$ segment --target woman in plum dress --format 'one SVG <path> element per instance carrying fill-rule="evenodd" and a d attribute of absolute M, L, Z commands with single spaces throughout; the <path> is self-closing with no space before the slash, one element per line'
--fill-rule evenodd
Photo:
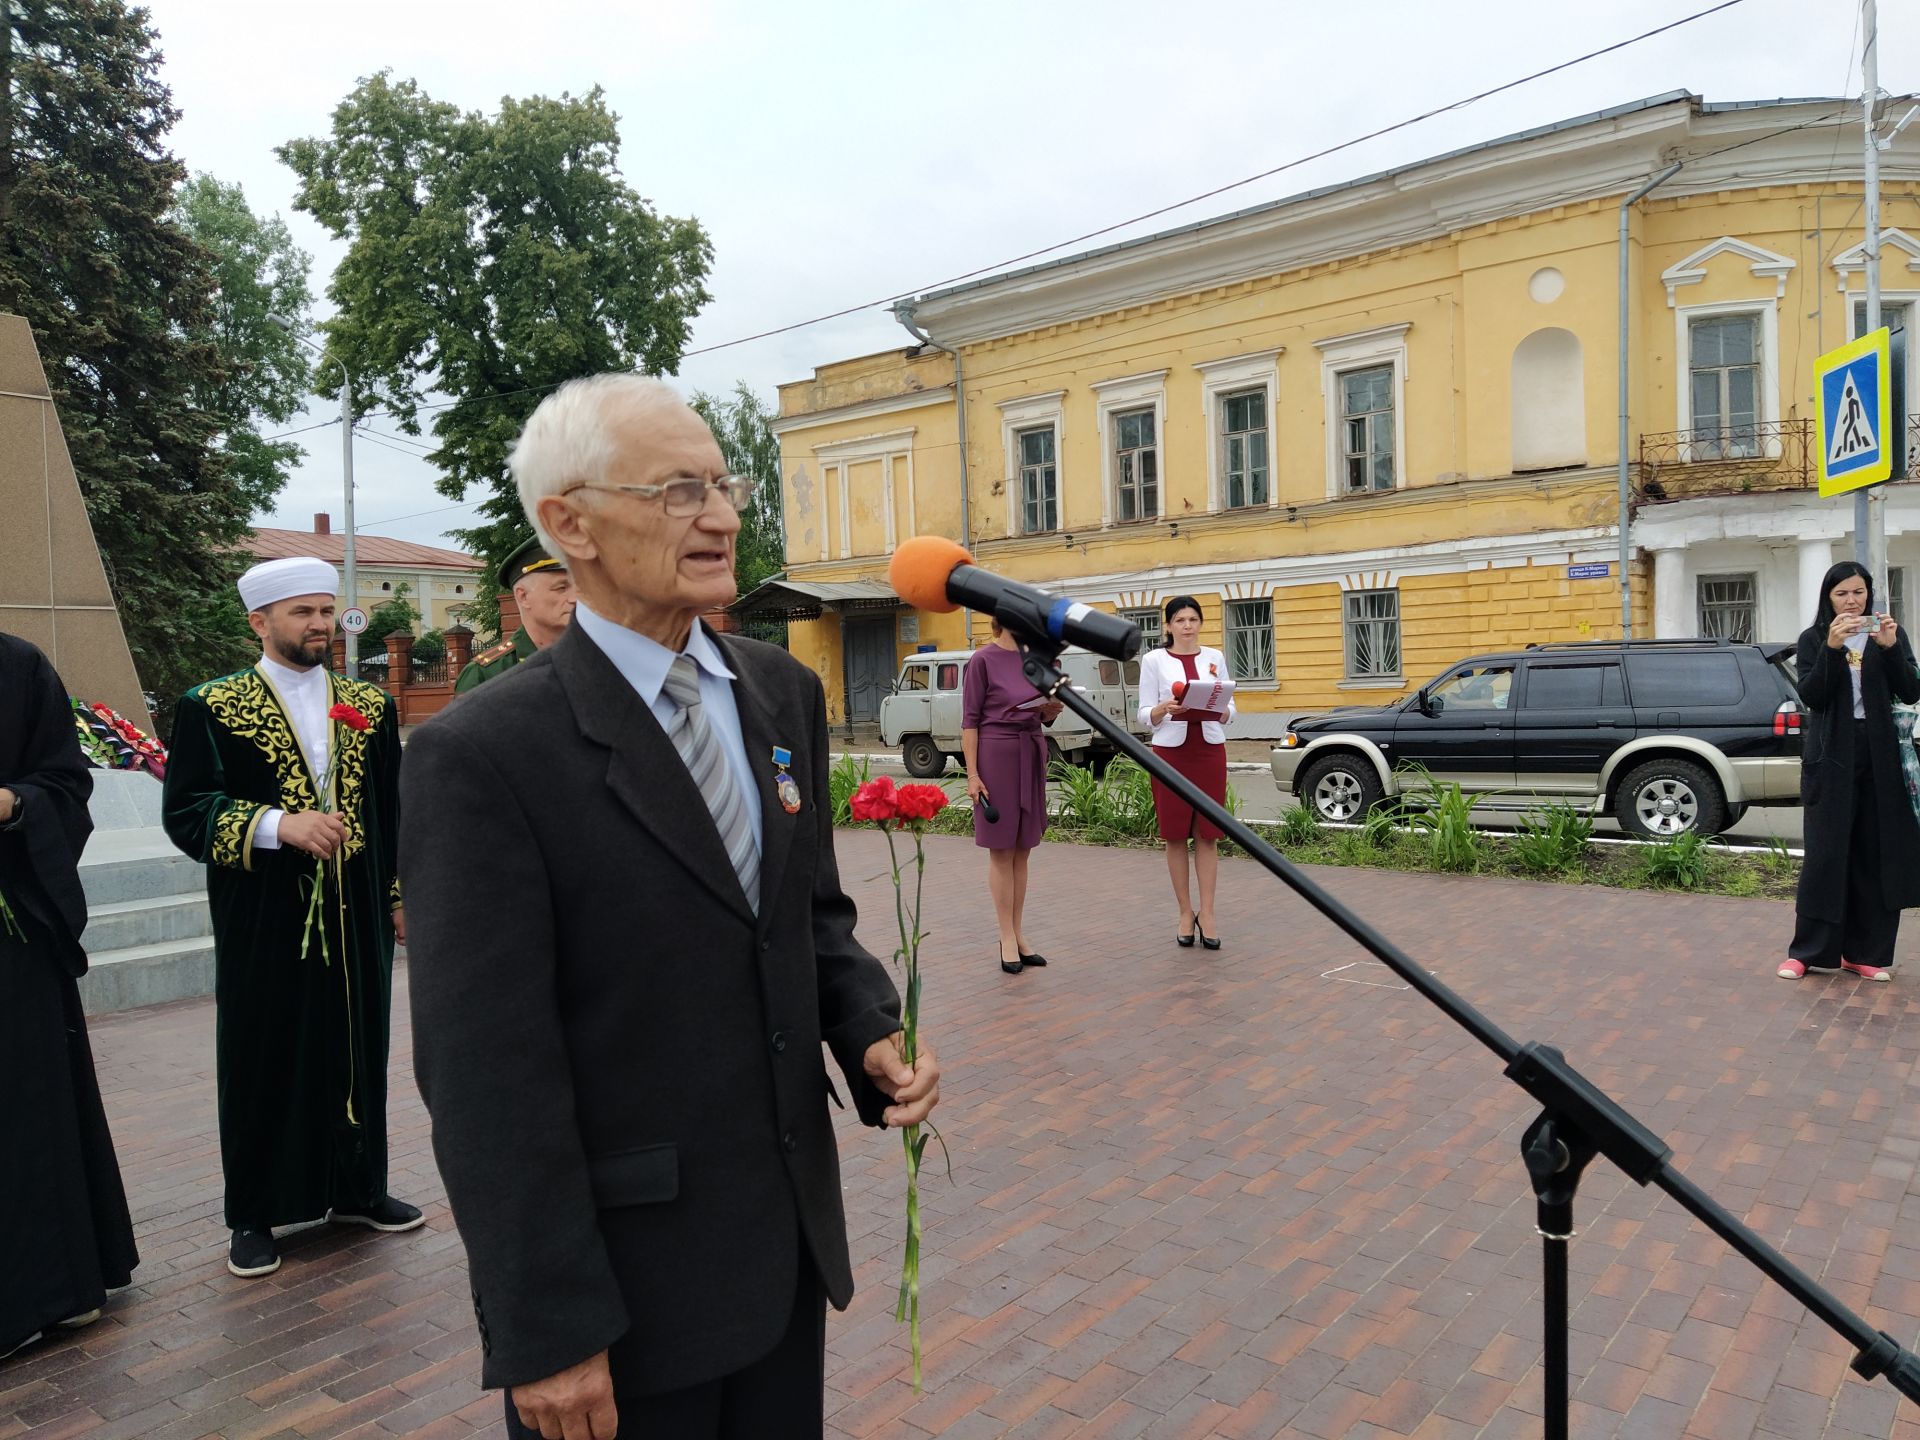
<path fill-rule="evenodd" d="M 1007 975 L 1047 964 L 1045 957 L 1028 947 L 1022 928 L 1030 852 L 1040 841 L 1047 825 L 1045 788 L 1048 754 L 1043 728 L 1063 710 L 1060 702 L 1049 700 L 1032 705 L 1040 697 L 1023 673 L 1022 658 L 1013 636 L 994 619 L 991 643 L 976 650 L 967 663 L 963 684 L 962 744 L 977 845 L 989 851 L 989 885 L 997 922 L 1000 967 Z"/>

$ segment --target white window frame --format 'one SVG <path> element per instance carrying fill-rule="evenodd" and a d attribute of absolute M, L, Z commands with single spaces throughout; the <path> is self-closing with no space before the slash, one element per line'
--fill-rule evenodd
<path fill-rule="evenodd" d="M 1222 651 L 1228 664 L 1229 674 L 1239 686 L 1243 685 L 1249 688 L 1275 688 L 1277 680 L 1277 634 L 1273 599 L 1271 593 L 1264 595 L 1225 598 L 1222 602 Z M 1233 665 L 1234 636 L 1244 630 L 1253 629 L 1257 632 L 1257 627 L 1242 627 L 1233 625 L 1234 607 L 1245 605 L 1266 605 L 1267 619 L 1265 629 L 1267 655 L 1270 663 L 1268 673 L 1261 675 L 1243 675 L 1235 672 Z"/>
<path fill-rule="evenodd" d="M 1920 416 L 1920 290 L 1881 290 L 1882 307 L 1908 305 L 1906 380 L 1905 412 L 1908 425 L 1912 428 L 1916 416 Z M 1846 334 L 1849 341 L 1859 338 L 1855 317 L 1855 308 L 1864 304 L 1866 292 L 1845 290 L 1846 278 L 1843 274 L 1841 291 L 1846 307 Z M 1920 453 L 1909 456 L 1909 470 L 1920 469 Z M 1908 269 L 1920 271 L 1920 258 L 1908 261 Z M 1888 249 L 1883 236 L 1883 260 Z"/>
<path fill-rule="evenodd" d="M 1282 347 L 1212 361 L 1196 362 L 1193 368 L 1200 374 L 1203 424 L 1206 437 L 1208 488 L 1207 508 L 1210 515 L 1227 511 L 1224 447 L 1221 442 L 1221 404 L 1229 396 L 1260 388 L 1265 393 L 1268 444 L 1269 510 L 1278 504 L 1277 462 L 1279 451 L 1277 425 L 1278 382 L 1277 359 L 1285 351 Z M 1258 510 L 1259 506 L 1243 506 L 1239 510 Z"/>
<path fill-rule="evenodd" d="M 1728 570 L 1698 573 L 1694 578 L 1694 615 L 1696 632 L 1706 637 L 1705 613 L 1706 607 L 1705 587 L 1710 583 L 1736 581 L 1743 581 L 1749 586 L 1751 597 L 1751 622 L 1747 640 L 1752 641 L 1762 632 L 1760 623 L 1761 591 L 1759 572 L 1752 570 Z"/>
<path fill-rule="evenodd" d="M 1394 584 L 1344 588 L 1340 591 L 1343 684 L 1360 686 L 1404 683 L 1406 662 L 1404 619 L 1399 585 Z M 1381 624 L 1386 617 L 1354 617 L 1349 612 L 1350 605 L 1355 599 L 1375 594 L 1392 594 L 1395 602 L 1392 624 L 1394 628 L 1396 667 L 1392 672 L 1355 673 L 1352 664 L 1354 649 L 1350 628 L 1353 623 Z"/>
<path fill-rule="evenodd" d="M 1696 319 L 1742 314 L 1760 316 L 1760 364 L 1757 424 L 1763 429 L 1756 458 L 1779 459 L 1783 449 L 1777 428 L 1780 418 L 1780 391 L 1778 301 L 1770 298 L 1675 306 L 1675 354 L 1676 428 L 1684 437 L 1693 431 L 1691 368 L 1691 322 Z M 1692 445 L 1683 439 L 1678 446 L 1682 463 L 1692 462 Z"/>
<path fill-rule="evenodd" d="M 1164 615 L 1159 606 L 1131 606 L 1119 608 L 1118 612 L 1121 618 L 1132 621 L 1141 629 L 1143 637 L 1143 649 L 1154 648 L 1161 643 L 1164 633 Z"/>
<path fill-rule="evenodd" d="M 999 401 L 1005 474 L 1005 535 L 1016 539 L 1024 534 L 1020 521 L 1020 433 L 1051 424 L 1054 431 L 1058 531 L 1067 528 L 1065 469 L 1066 433 L 1063 403 L 1066 391 L 1062 389 Z"/>
<path fill-rule="evenodd" d="M 1408 485 L 1405 390 L 1409 370 L 1406 336 L 1413 322 L 1402 322 L 1313 342 L 1320 352 L 1325 438 L 1326 496 L 1327 500 L 1364 499 L 1361 495 L 1350 495 L 1345 488 L 1343 435 L 1344 425 L 1341 413 L 1339 376 L 1347 372 L 1391 364 L 1392 374 L 1395 492 Z"/>
<path fill-rule="evenodd" d="M 1165 384 L 1168 368 L 1096 382 L 1090 387 L 1096 395 L 1096 419 L 1101 459 L 1101 525 L 1104 530 L 1120 523 L 1131 526 L 1157 523 L 1167 516 L 1168 483 Z M 1117 414 L 1151 407 L 1154 412 L 1158 501 L 1154 519 L 1120 522 L 1115 520 L 1116 483 L 1112 420 Z"/>
<path fill-rule="evenodd" d="M 851 558 L 851 499 L 850 470 L 851 464 L 877 460 L 881 463 L 884 541 L 886 554 L 897 548 L 904 523 L 905 534 L 916 533 L 913 467 L 913 438 L 918 427 L 905 428 L 814 446 L 813 451 L 823 476 L 823 496 L 827 475 L 832 471 L 839 498 L 838 538 L 841 557 Z M 895 480 L 903 464 L 906 484 L 906 515 L 898 516 L 894 500 Z M 826 527 L 823 522 L 822 559 L 827 559 Z"/>

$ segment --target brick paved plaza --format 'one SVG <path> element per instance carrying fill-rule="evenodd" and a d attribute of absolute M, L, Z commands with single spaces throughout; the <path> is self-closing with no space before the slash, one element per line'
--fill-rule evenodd
<path fill-rule="evenodd" d="M 1035 855 L 1030 939 L 1056 963 L 1009 980 L 995 967 L 981 857 L 965 840 L 930 841 L 926 1021 L 948 1071 L 940 1120 L 955 1168 L 924 1183 L 926 1392 L 913 1394 L 890 1304 L 903 1224 L 900 1152 L 893 1138 L 842 1125 L 848 1208 L 861 1295 L 829 1328 L 828 1433 L 840 1436 L 1515 1436 L 1539 1434 L 1538 1252 L 1517 1140 L 1533 1112 L 1481 1049 L 1244 860 L 1224 866 L 1220 953 L 1177 949 L 1159 854 L 1046 846 Z M 1771 977 L 1792 921 L 1787 906 L 1467 879 L 1329 870 L 1320 877 L 1517 1037 L 1551 1039 L 1673 1145 L 1679 1166 L 1875 1323 L 1910 1344 L 1920 1332 L 1920 1110 L 1909 1082 L 1920 1035 L 1913 971 L 1890 985 Z M 144 1255 L 135 1283 L 98 1325 L 0 1364 L 0 1437 L 498 1435 L 499 1397 L 481 1391 L 463 1255 L 445 1205 L 412 1075 L 401 971 L 393 1052 L 392 1189 L 427 1208 L 427 1229 L 394 1238 L 322 1228 L 294 1238 L 278 1275 L 248 1283 L 226 1273 L 213 1102 L 211 1002 L 188 1002 L 96 1020 L 92 1035 Z M 1920 1410 L 1848 1374 L 1844 1348 L 1663 1196 L 1635 1189 L 1601 1161 L 1584 1182 L 1572 1265 L 1576 1436 L 1920 1437 Z M 842 837 L 843 865 L 876 952 L 892 950 L 884 844 L 862 832 Z"/>

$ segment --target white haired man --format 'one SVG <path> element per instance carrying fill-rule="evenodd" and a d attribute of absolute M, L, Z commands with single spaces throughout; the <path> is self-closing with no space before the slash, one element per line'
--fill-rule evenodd
<path fill-rule="evenodd" d="M 290 558 L 255 565 L 238 584 L 262 653 L 255 666 L 193 687 L 179 702 L 163 796 L 163 822 L 176 847 L 206 865 L 215 942 L 219 1116 L 231 1272 L 251 1278 L 280 1268 L 272 1228 L 325 1217 L 391 1232 L 421 1225 L 421 1211 L 386 1194 L 386 1070 L 393 946 L 405 937 L 395 866 L 399 745 L 397 711 L 383 690 L 328 673 L 338 583 L 333 567 L 318 559 Z"/>
<path fill-rule="evenodd" d="M 823 1040 L 869 1125 L 905 1125 L 925 1118 L 939 1096 L 933 1051 L 901 1062 L 898 997 L 884 967 L 859 945 L 834 858 L 824 699 L 818 678 L 780 649 L 708 629 L 698 617 L 734 598 L 734 544 L 748 483 L 730 475 L 708 427 L 661 381 L 603 375 L 563 386 L 532 414 L 511 458 L 524 507 L 550 554 L 565 556 L 579 595 L 573 625 L 551 646 L 424 725 L 411 741 L 403 791 L 402 872 L 409 900 L 416 1072 L 432 1118 L 435 1153 L 469 1257 L 487 1386 L 505 1388 L 512 1435 L 800 1436 L 821 1431 L 825 1303 L 845 1307 L 852 1290 Z M 472 904 L 472 854 L 491 856 L 488 905 Z"/>

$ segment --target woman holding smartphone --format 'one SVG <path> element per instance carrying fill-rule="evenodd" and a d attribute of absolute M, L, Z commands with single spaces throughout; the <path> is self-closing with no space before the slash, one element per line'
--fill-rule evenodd
<path fill-rule="evenodd" d="M 1835 563 L 1823 578 L 1814 624 L 1801 634 L 1796 652 L 1797 690 L 1811 713 L 1803 741 L 1802 795 L 1805 855 L 1796 893 L 1796 926 L 1788 957 L 1777 969 L 1779 977 L 1798 980 L 1810 970 L 1831 973 L 1841 969 L 1871 981 L 1889 981 L 1901 909 L 1920 904 L 1920 826 L 1907 797 L 1898 746 L 1912 741 L 1896 727 L 1892 700 L 1920 701 L 1920 679 L 1913 650 L 1890 616 L 1874 611 L 1871 575 L 1855 561 Z"/>

